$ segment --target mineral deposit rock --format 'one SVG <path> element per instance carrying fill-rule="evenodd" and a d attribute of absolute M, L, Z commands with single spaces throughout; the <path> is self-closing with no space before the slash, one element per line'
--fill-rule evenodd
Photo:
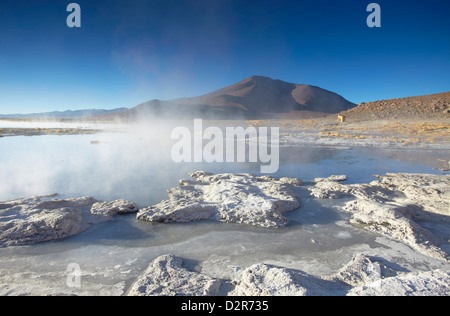
<path fill-rule="evenodd" d="M 182 180 L 177 188 L 169 190 L 169 199 L 158 204 L 141 210 L 137 215 L 137 219 L 153 222 L 186 222 L 199 220 L 214 219 L 225 222 L 245 224 L 264 227 L 281 227 L 287 225 L 287 220 L 281 213 L 296 209 L 301 206 L 293 189 L 303 183 L 299 179 L 285 178 L 277 179 L 267 176 L 255 176 L 247 174 L 221 174 L 215 175 L 203 172 L 196 172 L 189 175 L 195 180 Z"/>
<path fill-rule="evenodd" d="M 253 265 L 245 269 L 235 279 L 227 281 L 211 277 L 202 273 L 190 271 L 182 266 L 182 259 L 171 255 L 165 255 L 157 258 L 149 265 L 147 269 L 134 283 L 128 292 L 128 296 L 216 296 L 220 295 L 237 296 L 315 296 L 378 295 L 386 296 L 399 295 L 404 296 L 425 295 L 434 296 L 449 295 L 450 271 L 438 270 L 426 272 L 407 272 L 398 270 L 398 264 L 391 263 L 381 258 L 369 257 L 363 254 L 356 254 L 352 260 L 335 274 L 330 276 L 316 276 L 297 270 L 262 263 Z"/>
<path fill-rule="evenodd" d="M 129 296 L 218 296 L 221 285 L 221 281 L 200 273 L 192 272 L 182 267 L 182 259 L 171 255 L 164 255 L 156 259 L 149 265 L 147 269 L 132 286 L 128 293 Z"/>
<path fill-rule="evenodd" d="M 91 209 L 91 213 L 94 214 L 103 215 L 111 217 L 122 214 L 137 213 L 138 211 L 138 206 L 134 203 L 126 200 L 120 199 L 122 200 L 118 200 L 110 202 L 98 202 L 93 205 Z"/>
<path fill-rule="evenodd" d="M 137 206 L 130 202 L 122 200 L 111 202 L 100 202 L 91 197 L 45 200 L 39 197 L 22 199 L 4 202 L 0 202 L 0 247 L 33 244 L 46 241 L 69 237 L 77 234 L 85 230 L 94 224 L 109 220 L 113 215 L 127 211 L 132 211 L 137 212 Z"/>
<path fill-rule="evenodd" d="M 388 268 L 384 267 L 381 270 L 381 265 L 370 258 L 362 254 L 358 254 L 345 266 L 335 275 L 323 277 L 311 275 L 301 271 L 263 264 L 257 264 L 243 271 L 242 275 L 235 282 L 237 285 L 230 295 L 245 296 L 301 296 L 344 295 L 353 287 L 359 285 L 364 285 L 379 280 L 388 274 L 392 274 Z"/>
<path fill-rule="evenodd" d="M 354 288 L 349 291 L 348 296 L 450 296 L 450 271 L 436 270 L 434 271 L 409 273 L 401 276 L 382 279 L 372 283 Z"/>
<path fill-rule="evenodd" d="M 450 281 L 450 272 L 442 270 L 423 272 L 406 273 L 397 271 L 362 254 L 358 254 L 350 262 L 334 275 L 324 277 L 311 275 L 301 271 L 263 264 L 257 264 L 246 269 L 238 279 L 234 281 L 237 287 L 228 295 L 247 296 L 314 296 L 349 295 L 406 296 L 448 296 L 450 292 L 448 285 Z"/>
<path fill-rule="evenodd" d="M 347 185 L 330 180 L 317 181 L 315 185 L 309 188 L 311 195 L 316 198 L 340 198 L 344 196 L 352 196 L 356 199 L 347 203 L 343 209 L 352 214 L 351 222 L 371 231 L 381 234 L 394 240 L 402 242 L 422 253 L 446 261 L 450 260 L 448 254 L 441 248 L 448 245 L 449 230 L 432 231 L 430 227 L 442 227 L 441 223 L 450 222 L 450 177 L 442 175 L 414 174 L 388 174 L 384 176 L 376 176 L 379 180 L 366 184 L 359 184 Z M 421 223 L 426 223 L 426 227 Z"/>
<path fill-rule="evenodd" d="M 229 294 L 232 296 L 309 296 L 328 295 L 332 289 L 339 287 L 334 283 L 322 278 L 310 275 L 301 271 L 263 264 L 256 264 L 245 270 L 242 274 L 240 278 L 236 281 L 237 285 L 232 293 Z"/>

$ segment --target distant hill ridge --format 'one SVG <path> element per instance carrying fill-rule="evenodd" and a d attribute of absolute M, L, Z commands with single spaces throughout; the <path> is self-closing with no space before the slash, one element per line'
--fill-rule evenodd
<path fill-rule="evenodd" d="M 238 118 L 253 119 L 276 118 L 303 118 L 338 113 L 357 106 L 336 93 L 315 86 L 300 84 L 296 84 L 261 76 L 252 76 L 237 83 L 201 96 L 175 99 L 171 100 L 152 100 L 131 108 L 123 108 L 112 110 L 87 110 L 11 115 L 4 115 L 0 118 L 75 119 L 86 118 L 109 119 L 119 119 L 130 120 L 156 118 L 206 118 L 227 119 Z"/>
<path fill-rule="evenodd" d="M 358 119 L 362 120 L 379 119 L 418 119 L 435 119 L 450 118 L 450 92 L 427 95 L 401 98 L 363 103 L 356 107 L 340 113 L 340 115 L 346 116 L 349 119 Z"/>
<path fill-rule="evenodd" d="M 76 110 L 56 111 L 39 113 L 23 114 L 18 114 L 0 115 L 0 118 L 4 118 L 6 119 L 10 118 L 25 119 L 76 119 L 89 118 L 95 116 L 112 114 L 125 111 L 128 108 L 119 108 L 111 110 L 95 109 L 80 110 Z"/>

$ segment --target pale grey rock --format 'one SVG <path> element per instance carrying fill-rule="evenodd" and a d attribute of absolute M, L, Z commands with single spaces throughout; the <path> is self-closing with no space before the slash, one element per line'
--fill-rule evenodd
<path fill-rule="evenodd" d="M 395 174 L 389 173 L 384 176 L 376 176 L 381 179 L 380 185 L 405 195 L 404 200 L 399 199 L 404 206 L 406 203 L 418 205 L 423 208 L 424 211 L 434 214 L 439 214 L 447 216 L 450 216 L 450 175 L 411 174 Z"/>
<path fill-rule="evenodd" d="M 332 175 L 332 176 L 325 178 L 316 178 L 312 181 L 313 183 L 326 182 L 343 182 L 347 180 L 347 176 L 345 175 Z"/>
<path fill-rule="evenodd" d="M 326 277 L 311 275 L 301 271 L 263 264 L 257 264 L 245 269 L 240 277 L 234 281 L 237 287 L 228 295 L 235 296 L 328 296 L 337 295 L 341 296 L 348 295 L 371 295 L 384 296 L 388 295 L 411 296 L 423 295 L 430 296 L 450 295 L 450 272 L 441 270 L 418 273 L 406 273 L 397 271 L 384 264 L 362 254 L 358 254 L 345 266 L 334 275 Z"/>
<path fill-rule="evenodd" d="M 450 229 L 437 235 L 428 228 L 423 226 L 424 222 L 437 224 L 450 221 L 450 176 L 419 174 L 388 174 L 384 176 L 376 176 L 379 180 L 366 184 L 359 184 L 347 185 L 333 181 L 320 181 L 308 189 L 312 197 L 319 198 L 340 198 L 346 196 L 353 196 L 356 200 L 346 203 L 344 210 L 352 213 L 351 222 L 371 231 L 378 233 L 394 240 L 402 242 L 422 253 L 441 260 L 448 261 L 450 256 L 440 248 L 449 244 L 448 236 Z"/>
<path fill-rule="evenodd" d="M 288 178 L 275 179 L 269 176 L 255 176 L 248 174 L 214 174 L 203 172 L 197 172 L 189 174 L 192 180 L 181 180 L 179 186 L 169 191 L 169 199 L 158 204 L 141 210 L 137 215 L 137 219 L 153 222 L 185 222 L 210 219 L 214 219 L 225 222 L 245 224 L 264 227 L 281 227 L 287 225 L 288 220 L 281 213 L 297 209 L 300 205 L 293 188 L 302 184 L 301 180 Z"/>
<path fill-rule="evenodd" d="M 404 243 L 423 254 L 446 261 L 448 260 L 448 254 L 438 247 L 446 241 L 440 239 L 429 230 L 421 226 L 409 216 L 407 208 L 394 205 L 383 204 L 369 200 L 358 200 L 346 203 L 345 210 L 354 213 L 351 219 L 351 223 L 362 225 L 366 229 L 378 233 L 387 237 Z"/>
<path fill-rule="evenodd" d="M 131 207 L 132 203 L 122 200 L 108 203 L 100 202 L 91 197 L 44 200 L 40 197 L 21 199 L 10 201 L 0 203 L 0 247 L 15 246 L 33 244 L 73 236 L 87 229 L 92 225 L 109 220 L 112 216 L 125 210 L 131 211 Z M 134 212 L 138 211 L 135 207 Z"/>
<path fill-rule="evenodd" d="M 384 201 L 390 199 L 394 193 L 393 191 L 386 187 L 380 185 L 378 181 L 374 181 L 369 184 L 353 184 L 349 185 L 345 184 L 335 181 L 328 181 L 325 177 L 323 181 L 319 181 L 313 186 L 308 188 L 312 197 L 322 199 L 337 199 L 348 196 L 351 196 L 362 199 L 372 199 L 380 201 Z"/>
<path fill-rule="evenodd" d="M 181 266 L 183 262 L 181 258 L 170 255 L 165 255 L 159 257 L 152 262 L 144 273 L 135 282 L 131 287 L 127 295 L 130 296 L 215 296 L 219 295 L 221 285 L 221 281 L 200 273 L 189 271 Z"/>
<path fill-rule="evenodd" d="M 235 289 L 228 295 L 233 296 L 315 296 L 335 294 L 342 292 L 342 285 L 344 284 L 326 280 L 326 279 L 310 275 L 304 272 L 265 264 L 257 264 L 250 267 L 243 272 L 239 279 L 235 281 L 236 285 Z"/>
<path fill-rule="evenodd" d="M 91 209 L 91 214 L 103 215 L 111 217 L 118 215 L 124 214 L 137 213 L 139 209 L 136 203 L 121 199 L 116 201 L 108 202 L 98 202 L 93 205 Z"/>
<path fill-rule="evenodd" d="M 435 271 L 410 273 L 405 275 L 378 280 L 372 283 L 353 288 L 349 291 L 348 296 L 450 296 L 450 271 L 436 270 Z"/>
<path fill-rule="evenodd" d="M 310 275 L 302 271 L 269 265 L 263 264 L 256 264 L 245 270 L 238 279 L 234 281 L 237 287 L 228 295 L 243 296 L 314 296 L 345 295 L 353 286 L 364 285 L 379 280 L 387 276 L 395 275 L 395 272 L 383 265 L 362 254 L 358 254 L 345 266 L 334 275 L 326 277 Z"/>
<path fill-rule="evenodd" d="M 333 181 L 317 181 L 315 186 L 309 189 L 310 193 L 314 198 L 323 199 L 338 199 L 346 195 L 349 195 L 351 191 L 351 188 L 347 186 L 337 182 Z"/>
<path fill-rule="evenodd" d="M 356 286 L 363 285 L 374 282 L 386 277 L 396 276 L 397 272 L 384 264 L 380 262 L 374 260 L 362 254 L 356 254 L 349 263 L 340 270 L 333 276 L 328 279 L 333 280 L 339 280 L 343 282 L 352 286 Z"/>
<path fill-rule="evenodd" d="M 182 266 L 183 259 L 172 255 L 166 255 L 156 258 L 133 284 L 127 294 L 129 296 L 216 296 L 220 295 L 237 296 L 325 296 L 366 295 L 400 295 L 404 296 L 423 295 L 435 296 L 449 294 L 449 285 L 450 272 L 442 270 L 416 273 L 399 271 L 389 266 L 399 266 L 377 258 L 369 257 L 363 254 L 356 254 L 352 260 L 335 274 L 330 276 L 316 276 L 297 270 L 266 264 L 255 264 L 241 271 L 237 277 L 230 281 L 220 280 L 202 273 L 190 271 Z"/>

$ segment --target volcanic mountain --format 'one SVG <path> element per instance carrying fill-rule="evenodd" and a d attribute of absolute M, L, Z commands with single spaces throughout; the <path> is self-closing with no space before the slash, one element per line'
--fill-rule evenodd
<path fill-rule="evenodd" d="M 139 105 L 118 114 L 121 118 L 134 119 L 153 117 L 188 118 L 243 118 L 248 119 L 305 117 L 336 113 L 347 110 L 356 106 L 337 94 L 314 86 L 290 83 L 261 76 L 252 76 L 240 82 L 201 96 L 163 101 L 159 100 L 153 100 Z"/>

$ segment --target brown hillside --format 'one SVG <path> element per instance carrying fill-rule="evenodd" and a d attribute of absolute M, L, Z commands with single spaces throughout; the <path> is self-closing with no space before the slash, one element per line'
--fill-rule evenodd
<path fill-rule="evenodd" d="M 339 113 L 344 116 L 349 120 L 450 120 L 450 92 L 436 94 L 403 98 L 364 103 L 361 104 L 355 108 Z"/>

